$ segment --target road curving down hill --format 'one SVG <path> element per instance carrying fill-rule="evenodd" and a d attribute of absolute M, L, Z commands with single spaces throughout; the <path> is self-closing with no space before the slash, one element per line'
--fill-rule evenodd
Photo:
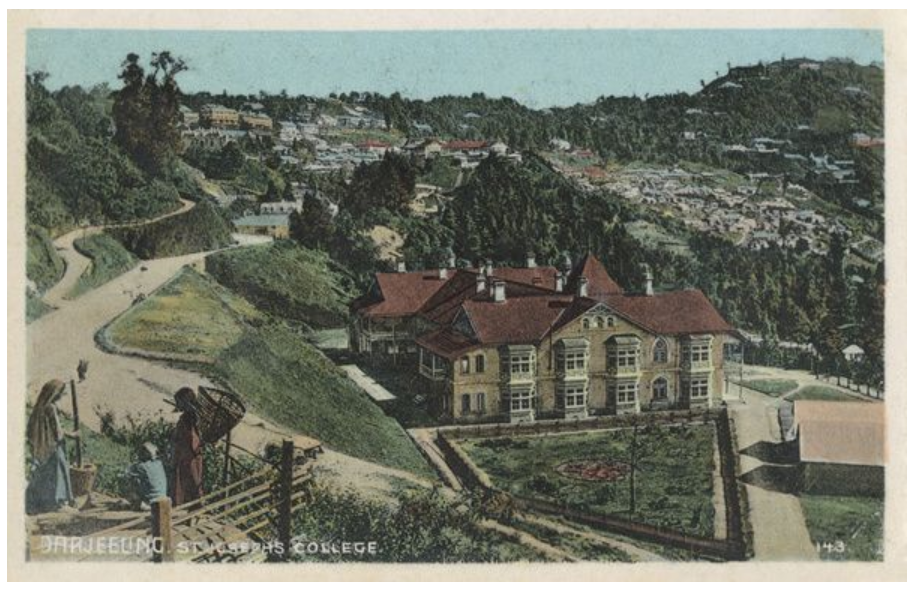
<path fill-rule="evenodd" d="M 73 240 L 81 236 L 82 231 L 60 237 L 55 243 L 67 264 L 67 274 L 44 296 L 56 309 L 27 325 L 27 399 L 34 401 L 42 385 L 53 377 L 66 381 L 76 376 L 76 366 L 81 358 L 90 362 L 86 381 L 77 384 L 81 421 L 91 429 L 100 430 L 100 418 L 94 411 L 111 412 L 117 422 L 122 422 L 128 417 L 161 417 L 177 421 L 177 415 L 164 399 L 173 395 L 180 387 L 213 383 L 197 373 L 150 360 L 107 353 L 97 347 L 94 336 L 99 329 L 130 307 L 134 297 L 140 293 L 149 294 L 169 280 L 184 266 L 201 262 L 210 252 L 143 261 L 126 273 L 74 299 L 64 299 L 90 261 L 73 249 Z M 325 454 L 319 457 L 318 468 L 325 477 L 343 487 L 353 488 L 368 495 L 388 496 L 393 478 L 424 485 L 429 483 L 407 472 L 356 459 L 325 448 Z M 233 442 L 252 452 L 262 451 L 264 446 L 285 436 L 308 438 L 249 413 L 233 433 Z M 263 236 L 233 235 L 239 246 L 271 241 Z M 64 410 L 70 409 L 67 398 Z"/>

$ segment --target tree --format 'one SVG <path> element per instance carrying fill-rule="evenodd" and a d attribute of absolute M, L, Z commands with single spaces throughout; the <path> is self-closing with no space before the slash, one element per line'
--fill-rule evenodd
<path fill-rule="evenodd" d="M 167 165 L 180 148 L 179 119 L 179 101 L 180 91 L 175 77 L 188 68 L 182 59 L 174 57 L 167 51 L 152 54 L 148 75 L 140 64 L 138 55 L 130 52 L 122 64 L 122 70 L 119 76 L 124 86 L 116 93 L 113 108 L 113 115 L 116 128 L 114 140 L 145 172 L 155 175 L 163 173 Z"/>

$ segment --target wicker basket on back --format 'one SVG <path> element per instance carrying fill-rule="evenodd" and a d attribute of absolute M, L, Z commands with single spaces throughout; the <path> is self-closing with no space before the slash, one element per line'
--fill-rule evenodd
<path fill-rule="evenodd" d="M 198 391 L 197 404 L 198 429 L 203 442 L 212 444 L 216 442 L 227 434 L 240 422 L 246 411 L 245 407 L 238 395 L 231 392 L 212 387 L 200 386 Z"/>

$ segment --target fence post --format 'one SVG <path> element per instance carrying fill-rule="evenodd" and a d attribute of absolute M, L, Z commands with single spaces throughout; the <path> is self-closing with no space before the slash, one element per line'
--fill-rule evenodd
<path fill-rule="evenodd" d="M 288 561 L 291 555 L 291 529 L 293 462 L 294 455 L 293 442 L 287 439 L 283 441 L 279 483 L 279 502 L 277 508 L 278 515 L 277 528 L 277 535 L 281 548 L 281 560 Z"/>
<path fill-rule="evenodd" d="M 174 549 L 172 537 L 171 506 L 171 501 L 169 497 L 165 496 L 155 500 L 151 505 L 151 520 L 152 524 L 151 529 L 154 547 L 153 550 L 153 561 L 157 563 L 174 561 Z"/>

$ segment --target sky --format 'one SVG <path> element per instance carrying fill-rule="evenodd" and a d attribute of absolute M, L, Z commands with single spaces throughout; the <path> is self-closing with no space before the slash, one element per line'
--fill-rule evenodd
<path fill-rule="evenodd" d="M 881 31 L 825 29 L 789 30 L 609 30 L 361 31 L 211 31 L 31 29 L 27 37 L 27 70 L 44 70 L 52 75 L 46 84 L 52 88 L 78 84 L 85 86 L 106 82 L 117 88 L 119 65 L 130 51 L 146 57 L 155 51 L 167 50 L 185 59 L 191 69 L 179 76 L 179 84 L 185 92 L 208 91 L 215 93 L 254 94 L 260 91 L 325 96 L 332 92 L 372 91 L 387 95 L 397 91 L 407 98 L 426 99 L 444 94 L 465 95 L 480 91 L 491 97 L 509 96 L 533 108 L 589 103 L 600 96 L 640 95 L 698 91 L 702 80 L 709 81 L 727 70 L 727 62 L 737 65 L 797 57 L 824 59 L 831 57 L 850 58 L 862 64 L 884 61 Z"/>

